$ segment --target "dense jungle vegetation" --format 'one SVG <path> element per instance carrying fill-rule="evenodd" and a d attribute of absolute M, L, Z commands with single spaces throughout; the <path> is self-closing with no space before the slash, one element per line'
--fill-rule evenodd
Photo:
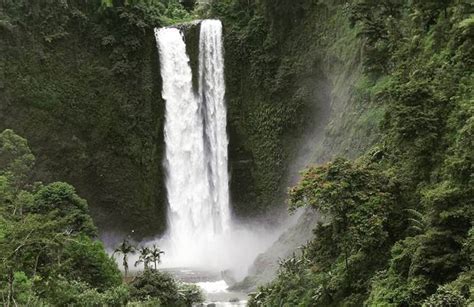
<path fill-rule="evenodd" d="M 173 0 L 137 0 L 81 1 L 77 0 L 15 1 L 4 0 L 0 4 L 0 227 L 0 298 L 7 305 L 82 305 L 117 305 L 148 300 L 148 304 L 185 304 L 202 300 L 197 290 L 181 284 L 151 267 L 131 284 L 124 283 L 117 267 L 97 239 L 98 231 L 134 232 L 139 238 L 165 230 L 165 196 L 162 182 L 163 124 L 163 100 L 153 28 L 203 17 L 220 17 L 225 28 L 226 75 L 229 116 L 231 188 L 234 211 L 240 217 L 263 215 L 284 201 L 290 162 L 298 155 L 296 148 L 308 141 L 315 165 L 303 172 L 300 182 L 289 191 L 290 211 L 304 206 L 318 211 L 324 219 L 314 228 L 314 238 L 291 258 L 282 260 L 277 279 L 251 295 L 249 306 L 468 306 L 474 303 L 473 159 L 474 147 L 473 61 L 474 9 L 470 0 L 215 0 L 196 6 L 192 12 Z M 317 142 L 302 136 L 315 125 L 322 125 Z"/>
<path fill-rule="evenodd" d="M 283 69 L 290 76 L 299 70 L 291 65 L 305 64 L 292 60 L 280 41 L 291 42 L 295 55 L 307 54 L 314 42 L 307 42 L 310 29 L 318 31 L 318 46 L 327 50 L 314 54 L 314 58 L 331 59 L 326 53 L 333 52 L 341 59 L 345 55 L 336 49 L 341 39 L 361 54 L 362 74 L 354 86 L 354 105 L 366 104 L 383 111 L 377 140 L 359 158 L 350 160 L 339 158 L 305 171 L 299 184 L 290 191 L 290 208 L 312 207 L 323 215 L 323 221 L 314 230 L 315 237 L 295 257 L 282 261 L 278 278 L 252 295 L 250 306 L 466 306 L 473 303 L 473 200 L 473 61 L 473 46 L 474 24 L 472 3 L 468 1 L 399 1 L 395 0 L 373 1 L 340 1 L 340 5 L 322 1 L 282 1 L 260 2 L 250 6 L 240 1 L 221 2 L 214 7 L 217 14 L 232 21 L 232 35 L 243 44 L 256 62 L 251 63 L 260 82 L 276 82 L 270 88 L 277 91 Z M 289 99 L 282 108 L 286 116 L 295 107 L 296 99 Z M 292 83 L 286 80 L 281 89 Z"/>
<path fill-rule="evenodd" d="M 157 306 L 190 306 L 203 300 L 202 294 L 197 286 L 180 283 L 167 274 L 156 270 L 162 252 L 154 246 L 157 253 L 145 246 L 139 250 L 130 245 L 124 248 L 124 243 L 115 250 L 123 254 L 125 269 L 128 265 L 126 260 L 128 254 L 140 252 L 139 262 L 144 262 L 146 269 L 130 282 L 125 283 L 114 258 L 107 254 L 102 243 L 97 240 L 97 230 L 89 214 L 87 202 L 76 194 L 75 188 L 65 182 L 55 182 L 45 185 L 40 182 L 32 182 L 30 175 L 34 167 L 35 159 L 25 139 L 7 129 L 0 134 L 0 303 L 4 306 L 120 306 L 129 304 Z"/>

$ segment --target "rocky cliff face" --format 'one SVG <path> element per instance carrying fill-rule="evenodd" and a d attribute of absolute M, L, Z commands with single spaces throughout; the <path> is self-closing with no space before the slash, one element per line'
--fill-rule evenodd
<path fill-rule="evenodd" d="M 377 140 L 378 125 L 382 117 L 380 108 L 367 102 L 361 103 L 360 95 L 366 95 L 362 89 L 363 81 L 360 62 L 361 43 L 355 36 L 355 30 L 351 29 L 344 14 L 343 5 L 326 2 L 301 1 L 289 4 L 284 0 L 267 5 L 263 3 L 251 5 L 215 6 L 213 14 L 223 20 L 226 28 L 226 57 L 227 97 L 229 112 L 230 151 L 232 179 L 231 184 L 236 215 L 243 217 L 266 212 L 272 208 L 284 209 L 287 186 L 294 185 L 298 178 L 298 172 L 309 163 L 323 162 L 337 155 L 354 158 Z"/>
<path fill-rule="evenodd" d="M 1 75 L 0 114 L 0 130 L 11 128 L 29 140 L 30 145 L 37 158 L 35 179 L 40 181 L 63 180 L 73 184 L 81 196 L 88 200 L 95 221 L 102 231 L 113 231 L 131 233 L 134 229 L 137 236 L 151 235 L 165 230 L 165 218 L 164 193 L 161 182 L 163 175 L 161 164 L 163 148 L 162 142 L 163 105 L 157 53 L 152 29 L 156 22 L 146 18 L 146 12 L 133 8 L 102 8 L 79 1 L 75 4 L 51 6 L 44 4 L 27 5 L 20 2 L 4 4 L 1 15 L 0 56 Z"/>
<path fill-rule="evenodd" d="M 311 164 L 326 162 L 337 156 L 355 158 L 376 142 L 379 136 L 379 126 L 383 113 L 382 108 L 372 103 L 368 93 L 364 91 L 364 82 L 361 63 L 362 42 L 357 38 L 354 30 L 349 27 L 342 5 L 326 2 L 315 4 L 310 1 L 299 1 L 288 6 L 287 13 L 281 15 L 282 10 L 263 6 L 255 7 L 246 24 L 238 26 L 229 11 L 220 11 L 227 22 L 227 56 L 228 100 L 230 113 L 233 201 L 238 213 L 248 214 L 253 208 L 284 207 L 287 188 L 298 181 L 300 171 Z M 235 287 L 250 290 L 273 279 L 278 267 L 278 260 L 291 256 L 298 248 L 313 237 L 312 229 L 316 226 L 317 213 L 306 211 L 299 220 L 282 235 L 269 250 L 258 257 L 245 280 Z"/>

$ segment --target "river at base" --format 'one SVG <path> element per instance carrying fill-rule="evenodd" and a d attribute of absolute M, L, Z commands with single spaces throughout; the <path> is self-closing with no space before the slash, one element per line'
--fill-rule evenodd
<path fill-rule="evenodd" d="M 187 268 L 170 268 L 161 270 L 169 273 L 182 282 L 196 284 L 202 289 L 206 299 L 204 303 L 196 306 L 218 307 L 225 306 L 247 306 L 248 293 L 245 293 L 228 290 L 229 286 L 227 282 L 223 278 L 222 273 L 218 272 L 213 272 L 204 270 Z"/>

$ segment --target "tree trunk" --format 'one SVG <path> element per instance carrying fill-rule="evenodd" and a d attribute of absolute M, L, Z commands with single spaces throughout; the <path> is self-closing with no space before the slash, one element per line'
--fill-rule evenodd
<path fill-rule="evenodd" d="M 123 262 L 124 270 L 124 274 L 125 278 L 127 277 L 128 269 L 128 261 L 126 255 L 124 255 Z"/>
<path fill-rule="evenodd" d="M 8 276 L 8 286 L 7 303 L 6 307 L 10 307 L 13 300 L 13 272 L 11 271 Z"/>

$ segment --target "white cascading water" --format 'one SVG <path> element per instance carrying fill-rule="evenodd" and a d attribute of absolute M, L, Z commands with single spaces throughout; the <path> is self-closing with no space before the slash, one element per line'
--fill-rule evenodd
<path fill-rule="evenodd" d="M 227 153 L 228 141 L 226 130 L 226 120 L 224 72 L 222 45 L 222 26 L 219 20 L 206 20 L 201 23 L 199 64 L 199 89 L 197 95 L 193 90 L 192 73 L 184 41 L 180 30 L 173 28 L 154 29 L 160 55 L 161 73 L 163 81 L 162 95 L 166 102 L 166 120 L 164 129 L 166 148 L 165 156 L 166 180 L 169 208 L 169 224 L 168 239 L 162 244 L 167 253 L 165 264 L 172 266 L 201 266 L 212 261 L 219 262 L 220 252 L 215 249 L 216 243 L 230 228 L 229 192 L 228 185 Z"/>
<path fill-rule="evenodd" d="M 212 219 L 215 233 L 220 233 L 228 231 L 230 222 L 228 176 L 228 139 L 226 130 L 227 120 L 226 108 L 224 99 L 225 93 L 223 48 L 222 43 L 222 25 L 220 21 L 216 20 L 205 20 L 201 23 L 200 36 L 199 75 L 199 90 L 201 105 L 203 109 L 204 119 L 205 135 L 204 139 L 205 143 L 210 189 L 212 215 Z"/>

